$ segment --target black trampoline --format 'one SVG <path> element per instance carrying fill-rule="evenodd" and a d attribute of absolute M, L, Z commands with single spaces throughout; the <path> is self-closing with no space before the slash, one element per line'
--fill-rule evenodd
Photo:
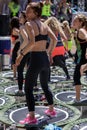
<path fill-rule="evenodd" d="M 53 118 L 51 118 L 45 115 L 44 112 L 48 107 L 40 105 L 38 107 L 37 105 L 35 109 L 36 113 L 36 116 L 38 120 L 38 126 L 43 127 L 48 124 L 51 123 L 56 123 L 54 124 L 61 126 L 59 125 L 63 125 L 73 121 L 79 118 L 81 115 L 80 111 L 74 107 L 67 106 L 59 104 L 57 107 L 57 104 L 55 108 L 58 114 L 57 113 L 57 117 Z M 8 110 L 4 109 L 6 110 L 2 112 L 0 117 L 1 118 L 0 120 L 4 123 L 10 125 L 14 123 L 14 125 L 15 123 L 17 127 L 26 127 L 23 125 L 19 124 L 19 121 L 25 118 L 28 112 L 28 110 L 26 106 L 26 104 L 22 103 L 20 104 L 16 104 L 8 108 L 6 109 Z M 2 119 L 1 117 L 2 115 L 3 117 Z"/>
<path fill-rule="evenodd" d="M 58 102 L 59 101 L 69 104 L 73 104 L 74 102 L 73 101 L 75 98 L 75 94 L 76 92 L 72 90 L 73 91 L 67 91 L 69 90 L 61 92 L 55 94 L 55 98 Z M 85 100 L 84 103 L 87 99 L 87 97 L 84 92 L 81 92 L 81 101 Z"/>

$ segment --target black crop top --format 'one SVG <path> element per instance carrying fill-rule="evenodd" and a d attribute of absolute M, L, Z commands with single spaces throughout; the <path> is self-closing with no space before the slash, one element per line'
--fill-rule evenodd
<path fill-rule="evenodd" d="M 84 43 L 87 42 L 85 39 L 83 39 L 79 38 L 78 34 L 79 32 L 78 30 L 77 37 L 77 38 L 80 43 Z"/>
<path fill-rule="evenodd" d="M 36 37 L 35 35 L 35 42 L 43 40 L 47 40 L 48 39 L 48 35 L 46 34 L 47 35 L 40 34 L 40 27 L 39 26 L 37 22 L 35 22 L 37 25 L 39 32 L 39 33 Z"/>

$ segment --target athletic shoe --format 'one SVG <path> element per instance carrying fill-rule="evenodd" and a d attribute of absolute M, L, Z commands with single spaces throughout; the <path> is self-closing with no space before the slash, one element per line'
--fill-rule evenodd
<path fill-rule="evenodd" d="M 37 124 L 37 119 L 36 118 L 32 118 L 29 116 L 27 116 L 24 120 L 20 120 L 19 123 L 23 125 L 26 124 Z"/>
<path fill-rule="evenodd" d="M 74 104 L 78 104 L 77 105 L 82 101 L 75 99 L 74 99 L 72 103 Z"/>
<path fill-rule="evenodd" d="M 51 111 L 48 109 L 46 111 L 45 109 L 45 114 L 50 117 L 56 117 L 57 116 L 57 112 L 55 110 Z"/>

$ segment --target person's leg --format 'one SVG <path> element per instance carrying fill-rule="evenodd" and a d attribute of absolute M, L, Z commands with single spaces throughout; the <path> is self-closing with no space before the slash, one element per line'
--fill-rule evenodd
<path fill-rule="evenodd" d="M 81 87 L 80 76 L 81 78 L 80 70 L 80 66 L 82 65 L 76 65 L 76 67 L 74 73 L 74 81 L 76 93 L 76 100 L 79 101 L 80 101 L 80 95 Z"/>
<path fill-rule="evenodd" d="M 27 71 L 25 79 L 26 79 L 25 82 L 25 91 L 26 101 L 28 109 L 28 113 L 26 117 L 27 118 L 25 118 L 18 123 L 23 124 L 27 124 L 25 123 L 32 124 L 36 124 L 37 123 L 37 119 L 35 117 L 35 102 L 33 92 L 33 88 L 36 82 L 37 76 L 38 78 L 38 73 L 34 71 L 31 67 L 30 65 Z"/>
<path fill-rule="evenodd" d="M 49 73 L 49 69 L 45 69 L 41 71 L 40 76 L 40 80 L 41 86 L 43 90 L 49 105 L 52 105 L 53 103 L 53 95 L 51 91 L 48 86 L 48 79 Z"/>
<path fill-rule="evenodd" d="M 26 79 L 25 82 L 25 90 L 27 105 L 28 105 L 28 109 L 30 112 L 35 111 L 35 102 L 33 92 L 33 88 L 35 85 L 38 75 L 39 74 L 30 68 L 32 67 L 29 67 L 28 71 L 27 71 L 25 79 Z M 34 116 L 34 115 L 33 114 L 33 116 Z"/>
<path fill-rule="evenodd" d="M 23 87 L 23 81 L 24 80 L 23 76 L 24 78 L 23 74 L 24 68 L 27 62 L 28 56 L 28 54 L 26 54 L 23 58 L 20 64 L 17 68 L 18 76 L 18 87 L 19 91 L 22 91 Z"/>
<path fill-rule="evenodd" d="M 49 69 L 43 69 L 45 70 L 41 71 L 40 75 L 40 79 L 41 85 L 45 95 L 46 99 L 48 103 L 49 107 L 45 112 L 45 114 L 49 116 L 54 117 L 57 115 L 56 111 L 54 109 L 53 96 L 52 92 L 51 91 L 48 86 L 48 79 L 49 73 Z"/>
<path fill-rule="evenodd" d="M 67 68 L 65 61 L 65 60 L 64 56 L 60 55 L 61 56 L 55 56 L 53 59 L 54 62 L 56 66 L 60 66 L 63 70 L 65 73 L 67 77 L 67 79 L 71 79 L 70 78 Z"/>

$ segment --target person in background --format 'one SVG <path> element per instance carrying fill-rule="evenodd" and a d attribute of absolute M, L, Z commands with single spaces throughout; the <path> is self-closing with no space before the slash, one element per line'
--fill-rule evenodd
<path fill-rule="evenodd" d="M 15 94 L 15 96 L 24 96 L 23 87 L 24 76 L 23 73 L 25 65 L 29 66 L 27 65 L 29 65 L 29 61 L 30 53 L 27 53 L 23 58 L 20 63 L 20 64 L 17 68 L 17 72 L 18 86 L 18 90 Z M 25 11 L 22 11 L 19 16 L 19 21 L 20 25 L 19 32 L 20 46 L 19 50 L 18 51 L 19 54 L 21 49 L 22 50 L 29 42 L 29 39 L 25 28 L 25 24 L 27 20 L 26 21 L 26 16 Z"/>
<path fill-rule="evenodd" d="M 44 0 L 43 3 L 44 4 L 42 10 L 42 19 L 46 19 L 51 16 L 52 9 L 51 11 L 52 4 L 50 0 Z"/>
<path fill-rule="evenodd" d="M 16 78 L 16 74 L 17 70 L 16 63 L 15 64 L 16 60 L 17 54 L 20 47 L 20 43 L 19 34 L 19 25 L 20 27 L 19 22 L 19 18 L 17 17 L 13 17 L 11 20 L 10 24 L 11 30 L 11 37 L 12 41 L 11 39 L 13 46 L 11 57 L 11 62 L 13 71 L 13 75 L 15 79 Z"/>
<path fill-rule="evenodd" d="M 74 59 L 74 57 L 72 53 L 71 52 L 72 47 L 73 43 L 72 40 L 72 36 L 71 29 L 69 25 L 69 22 L 65 20 L 65 21 L 62 22 L 63 26 L 63 29 L 68 41 L 68 45 L 67 47 L 65 42 L 64 45 L 67 50 L 66 51 L 68 52 L 69 56 L 70 57 Z"/>
<path fill-rule="evenodd" d="M 9 9 L 10 17 L 11 18 L 15 16 L 17 16 L 18 17 L 20 9 L 20 7 L 19 0 L 11 0 L 8 5 Z"/>
<path fill-rule="evenodd" d="M 58 9 L 58 18 L 62 23 L 65 19 L 66 20 L 69 22 L 70 25 L 72 17 L 72 13 L 71 8 L 69 3 L 67 3 L 67 0 L 62 0 L 58 2 L 57 11 Z"/>
<path fill-rule="evenodd" d="M 75 16 L 73 20 L 73 23 L 72 24 L 73 28 L 77 30 L 77 41 L 78 39 L 77 48 L 78 60 L 77 61 L 74 73 L 74 81 L 76 93 L 76 99 L 73 101 L 76 103 L 80 102 L 80 98 L 81 84 L 80 78 L 81 76 L 80 69 L 81 65 L 86 64 L 87 62 L 87 60 L 85 56 L 86 52 L 87 44 L 87 17 L 86 16 L 82 14 L 79 14 Z"/>
<path fill-rule="evenodd" d="M 55 66 L 60 66 L 62 68 L 66 75 L 66 79 L 69 80 L 70 78 L 67 68 L 65 61 L 65 55 L 64 57 L 65 53 L 65 49 L 62 41 L 63 38 L 63 41 L 67 42 L 67 38 L 66 35 L 65 35 L 60 23 L 55 17 L 51 17 L 49 18 L 44 22 L 51 28 L 51 29 L 54 33 L 56 36 L 58 40 L 58 41 L 55 48 L 54 49 L 51 55 L 52 59 L 52 63 L 53 61 L 52 65 Z M 50 47 L 50 43 L 49 42 L 49 46 L 47 50 L 48 51 Z"/>
<path fill-rule="evenodd" d="M 46 50 L 46 45 L 48 37 L 49 37 L 53 40 L 52 45 L 49 51 L 49 54 L 52 53 L 53 50 L 57 42 L 57 39 L 53 32 L 51 31 L 49 27 L 40 20 L 42 11 L 43 3 L 41 2 L 32 2 L 27 6 L 26 11 L 26 15 L 28 20 L 29 20 L 26 24 L 25 23 L 28 34 L 28 35 L 30 39 L 29 44 L 21 51 L 16 60 L 16 65 L 18 66 L 20 63 L 25 54 L 28 54 L 26 53 L 30 52 L 30 62 L 29 67 L 26 74 L 25 81 L 25 88 L 26 100 L 28 108 L 28 112 L 29 112 L 25 119 L 22 120 L 18 123 L 23 124 L 27 124 L 25 123 L 32 124 L 36 124 L 38 121 L 36 117 L 35 116 L 35 102 L 33 92 L 33 88 L 36 82 L 39 73 L 40 75 L 40 80 L 41 86 L 45 94 L 45 96 L 47 100 L 49 106 L 47 110 L 45 112 L 46 115 L 53 117 L 55 117 L 57 114 L 56 110 L 54 108 L 53 95 L 49 87 L 48 86 L 48 82 L 49 68 L 50 66 L 48 56 Z"/>

